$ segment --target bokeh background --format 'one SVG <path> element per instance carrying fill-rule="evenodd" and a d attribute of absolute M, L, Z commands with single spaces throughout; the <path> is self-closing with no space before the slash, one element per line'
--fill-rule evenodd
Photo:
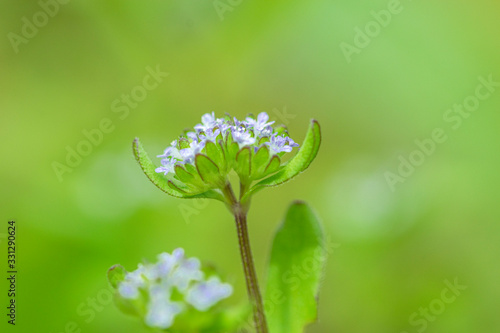
<path fill-rule="evenodd" d="M 335 248 L 330 256 L 320 295 L 319 321 L 306 332 L 409 332 L 415 332 L 423 326 L 412 326 L 408 318 L 441 297 L 447 281 L 457 280 L 468 288 L 428 324 L 424 332 L 499 332 L 500 287 L 499 159 L 500 89 L 496 88 L 456 130 L 442 117 L 449 108 L 475 93 L 479 76 L 500 81 L 499 3 L 494 1 L 401 1 L 402 10 L 348 61 L 340 47 L 343 42 L 354 45 L 355 30 L 374 20 L 371 12 L 389 8 L 391 1 L 218 1 L 115 1 L 109 0 L 69 1 L 16 50 L 11 43 L 12 33 L 21 35 L 25 17 L 30 21 L 42 9 L 37 1 L 0 1 L 0 91 L 1 179 L 0 201 L 3 239 L 10 219 L 17 220 L 18 282 L 17 332 L 146 332 L 137 320 L 122 315 L 106 297 L 106 270 L 117 262 L 132 270 L 142 258 L 154 259 L 157 253 L 183 246 L 188 254 L 217 264 L 237 290 L 231 301 L 237 304 L 246 298 L 233 221 L 221 203 L 183 201 L 166 196 L 147 181 L 132 156 L 131 141 L 138 135 L 151 155 L 158 153 L 185 128 L 198 123 L 201 115 L 212 111 L 240 116 L 267 111 L 276 122 L 286 122 L 293 138 L 301 143 L 311 117 L 321 121 L 324 139 L 320 153 L 308 172 L 282 187 L 256 195 L 249 218 L 251 237 L 262 285 L 273 235 L 292 199 L 305 199 L 316 209 Z M 415 141 L 429 138 L 434 129 L 442 127 L 448 138 L 393 192 L 386 180 L 386 172 L 397 172 L 400 155 L 406 158 L 417 149 Z M 68 146 L 74 149 L 85 137 L 82 131 L 95 129 L 104 118 L 111 119 L 113 130 L 59 180 L 52 163 L 65 163 Z M 170 74 L 125 116 L 112 110 L 112 103 L 142 83 L 149 65 Z M 7 304 L 5 277 L 1 279 L 2 310 Z M 1 238 L 1 253 L 6 253 L 6 242 Z M 5 255 L 1 254 L 1 269 L 5 272 Z M 3 314 L 1 328 L 10 329 Z"/>

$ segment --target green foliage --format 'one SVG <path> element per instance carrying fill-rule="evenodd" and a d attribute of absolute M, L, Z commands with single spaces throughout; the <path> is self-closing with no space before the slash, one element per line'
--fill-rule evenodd
<path fill-rule="evenodd" d="M 307 169 L 317 155 L 321 142 L 321 131 L 319 123 L 315 120 L 312 121 L 303 143 L 298 153 L 278 172 L 254 185 L 244 198 L 244 200 L 248 199 L 250 195 L 266 187 L 278 186 L 289 181 Z M 273 168 L 268 172 L 273 172 L 276 167 L 270 164 L 269 168 Z"/>
<path fill-rule="evenodd" d="M 251 148 L 249 147 L 244 147 L 237 153 L 236 158 L 236 171 L 239 176 L 242 183 L 247 183 L 251 174 L 252 157 L 253 153 Z"/>
<path fill-rule="evenodd" d="M 175 333 L 195 332 L 206 333 L 237 332 L 246 320 L 251 312 L 251 307 L 245 304 L 231 307 L 217 307 L 216 309 L 205 312 L 196 311 L 195 309 L 190 309 L 177 317 L 174 325 L 166 332 Z"/>
<path fill-rule="evenodd" d="M 199 174 L 204 182 L 209 186 L 214 187 L 222 187 L 225 183 L 223 175 L 221 174 L 218 166 L 210 158 L 205 155 L 201 154 L 197 154 L 195 158 L 195 164 Z"/>
<path fill-rule="evenodd" d="M 210 141 L 207 141 L 205 145 L 205 149 L 208 157 L 219 167 L 217 168 L 221 168 L 221 173 L 224 173 L 225 167 L 225 161 L 223 151 L 221 146 L 220 145 Z"/>
<path fill-rule="evenodd" d="M 134 155 L 141 168 L 150 181 L 161 190 L 170 195 L 179 198 L 210 198 L 222 201 L 224 200 L 221 194 L 215 191 L 200 187 L 195 184 L 194 189 L 186 186 L 184 183 L 168 178 L 164 175 L 155 171 L 156 167 L 143 147 L 139 139 L 136 138 L 133 143 L 133 149 Z M 206 177 L 212 177 L 210 172 L 212 171 L 206 162 L 206 159 L 202 162 L 200 162 L 202 165 L 201 170 L 205 173 Z M 183 175 L 182 177 L 188 177 L 188 175 Z"/>
<path fill-rule="evenodd" d="M 315 321 L 317 317 L 317 299 L 325 258 L 324 235 L 320 222 L 308 205 L 302 202 L 295 202 L 289 208 L 285 220 L 279 229 L 274 239 L 270 262 L 265 299 L 269 302 L 267 309 L 267 318 L 270 333 L 298 333 L 303 332 L 305 326 Z"/>

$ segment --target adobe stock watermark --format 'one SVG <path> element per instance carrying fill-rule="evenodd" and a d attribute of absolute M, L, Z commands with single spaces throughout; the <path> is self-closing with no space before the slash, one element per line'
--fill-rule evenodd
<path fill-rule="evenodd" d="M 220 20 L 223 21 L 227 12 L 231 12 L 243 2 L 243 0 L 214 0 L 213 3 L 214 8 L 218 15 Z"/>
<path fill-rule="evenodd" d="M 416 148 L 406 156 L 400 155 L 398 156 L 399 163 L 396 172 L 388 171 L 384 174 L 385 179 L 392 192 L 396 192 L 396 185 L 403 183 L 414 174 L 418 167 L 422 166 L 430 156 L 436 152 L 438 147 L 449 139 L 449 136 L 444 128 L 439 127 L 432 130 L 429 137 L 422 139 L 418 139 L 414 140 Z M 492 96 L 500 86 L 500 82 L 494 81 L 491 73 L 487 78 L 482 76 L 478 77 L 479 84 L 475 88 L 474 93 L 468 96 L 460 103 L 456 103 L 443 113 L 443 121 L 450 126 L 453 131 L 460 129 L 465 119 L 467 119 L 476 111 L 480 108 L 482 102 L 486 100 Z"/>
<path fill-rule="evenodd" d="M 104 116 L 100 121 L 95 128 L 82 130 L 83 139 L 73 146 L 66 145 L 66 156 L 64 162 L 54 161 L 50 164 L 59 182 L 63 182 L 63 175 L 71 172 L 82 163 L 84 157 L 89 156 L 97 146 L 101 144 L 106 136 L 113 132 L 116 128 L 116 120 Z M 156 89 L 164 80 L 170 74 L 160 70 L 160 65 L 157 65 L 155 69 L 148 65 L 145 69 L 147 73 L 140 84 L 133 87 L 129 93 L 123 93 L 120 97 L 113 100 L 110 107 L 112 112 L 122 121 L 126 119 L 130 114 L 132 110 L 137 108 L 147 97 L 148 93 Z"/>
<path fill-rule="evenodd" d="M 287 106 L 284 106 L 281 111 L 277 108 L 273 108 L 272 113 L 271 115 L 270 113 L 270 119 L 271 121 L 275 121 L 284 125 L 287 126 L 290 124 L 290 120 L 292 120 L 296 118 L 296 114 L 292 114 L 287 112 Z"/>
<path fill-rule="evenodd" d="M 103 311 L 106 307 L 112 303 L 113 299 L 113 290 L 110 285 L 109 287 L 100 289 L 94 297 L 89 297 L 84 301 L 79 304 L 76 309 L 76 314 L 83 320 L 85 324 L 89 324 L 96 318 L 97 314 Z M 55 332 L 49 332 L 52 333 L 82 333 L 82 325 L 75 321 L 71 320 L 66 323 L 62 329 Z"/>
<path fill-rule="evenodd" d="M 365 24 L 363 28 L 356 26 L 354 29 L 355 35 L 354 35 L 352 44 L 345 42 L 341 42 L 339 46 L 348 64 L 351 63 L 354 54 L 359 54 L 371 44 L 372 40 L 378 37 L 384 28 L 388 27 L 393 20 L 394 17 L 402 12 L 404 8 L 400 0 L 390 0 L 387 4 L 385 9 L 377 11 L 372 10 L 370 13 L 373 19 Z"/>
<path fill-rule="evenodd" d="M 191 223 L 191 219 L 193 215 L 199 215 L 203 209 L 207 208 L 209 204 L 209 199 L 196 198 L 194 199 L 189 199 L 186 203 L 182 203 L 178 205 L 179 210 L 186 224 L 190 224 Z"/>
<path fill-rule="evenodd" d="M 444 313 L 448 306 L 455 302 L 457 299 L 468 287 L 459 283 L 458 278 L 454 278 L 453 283 L 448 280 L 443 281 L 446 287 L 441 291 L 440 296 L 434 299 L 425 307 L 421 307 L 410 315 L 408 321 L 414 330 L 399 332 L 402 333 L 408 333 L 415 332 L 422 333 L 427 330 L 429 323 L 435 322 L 438 318 L 438 317 Z"/>
<path fill-rule="evenodd" d="M 67 5 L 72 0 L 40 0 L 38 3 L 40 9 L 29 18 L 24 15 L 21 19 L 21 24 L 20 34 L 13 32 L 9 32 L 7 36 L 16 54 L 19 52 L 19 46 L 22 44 L 28 44 L 30 40 L 37 36 L 39 30 L 45 27 L 49 23 L 50 19 L 55 17 L 60 12 L 60 5 Z"/>
<path fill-rule="evenodd" d="M 301 288 L 304 280 L 311 276 L 321 265 L 325 264 L 336 249 L 340 248 L 341 244 L 333 242 L 331 236 L 327 234 L 322 249 L 318 249 L 311 257 L 306 258 L 298 265 L 293 266 L 291 269 L 283 273 L 282 277 L 282 281 L 285 285 L 289 285 L 292 290 L 297 290 Z M 265 310 L 267 316 L 271 315 L 276 309 L 280 305 L 287 301 L 287 296 L 280 290 L 276 290 L 271 294 L 266 294 L 263 303 Z M 245 324 L 244 327 L 237 331 L 240 333 L 253 332 L 254 324 L 253 319 L 249 318 Z M 324 281 L 324 273 L 320 282 L 319 289 L 320 289 Z"/>

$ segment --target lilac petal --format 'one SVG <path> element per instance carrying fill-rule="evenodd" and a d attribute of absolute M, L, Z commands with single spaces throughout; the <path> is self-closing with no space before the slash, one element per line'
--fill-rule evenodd
<path fill-rule="evenodd" d="M 239 144 L 240 148 L 247 145 L 251 145 L 255 143 L 256 139 L 250 135 L 252 134 L 246 130 L 242 127 L 238 127 L 240 128 L 233 129 L 232 133 L 233 137 L 233 140 Z"/>
<path fill-rule="evenodd" d="M 189 290 L 186 299 L 187 302 L 194 306 L 197 310 L 201 311 L 205 311 L 220 301 L 230 296 L 233 292 L 232 287 L 228 284 L 221 283 L 221 281 L 216 277 L 211 277 L 208 281 L 199 283 Z"/>
<path fill-rule="evenodd" d="M 180 248 L 178 248 L 173 251 L 172 255 L 175 259 L 178 262 L 184 259 L 185 254 L 184 249 Z"/>
<path fill-rule="evenodd" d="M 189 132 L 185 134 L 187 135 L 186 136 L 193 141 L 198 141 L 198 135 L 194 132 Z"/>
<path fill-rule="evenodd" d="M 137 299 L 139 295 L 139 291 L 137 286 L 134 284 L 130 282 L 121 282 L 118 288 L 118 291 L 123 298 L 128 299 Z"/>
<path fill-rule="evenodd" d="M 175 316 L 182 312 L 183 308 L 180 304 L 176 302 L 172 302 L 166 298 L 157 298 L 150 301 L 148 312 L 146 316 L 145 321 L 148 326 L 163 329 L 167 329 L 171 327 L 174 322 Z"/>
<path fill-rule="evenodd" d="M 215 114 L 213 111 L 212 114 L 210 114 L 208 113 L 202 116 L 202 121 L 205 126 L 207 126 L 213 124 L 215 121 Z"/>
<path fill-rule="evenodd" d="M 269 119 L 269 115 L 265 112 L 261 112 L 258 116 L 257 121 L 258 124 L 265 124 Z"/>

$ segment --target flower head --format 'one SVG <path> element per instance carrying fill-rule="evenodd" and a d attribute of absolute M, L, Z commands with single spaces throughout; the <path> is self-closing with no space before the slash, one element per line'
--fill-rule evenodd
<path fill-rule="evenodd" d="M 220 278 L 213 275 L 209 277 L 202 271 L 200 261 L 196 258 L 186 258 L 183 249 L 175 249 L 172 254 L 166 253 L 159 254 L 157 263 L 139 264 L 135 271 L 127 272 L 117 285 L 118 295 L 125 301 L 129 301 L 131 305 L 141 302 L 145 302 L 144 320 L 147 326 L 163 329 L 170 328 L 174 323 L 177 315 L 186 311 L 207 311 L 222 300 L 229 297 L 233 290 L 231 285 L 221 282 Z"/>
<path fill-rule="evenodd" d="M 249 116 L 242 120 L 226 115 L 218 119 L 213 111 L 202 116 L 201 123 L 194 126 L 192 130 L 186 131 L 169 145 L 160 156 L 162 165 L 156 168 L 138 139 L 134 140 L 134 154 L 142 169 L 152 183 L 168 194 L 180 198 L 212 198 L 226 203 L 231 202 L 229 173 L 233 171 L 238 175 L 244 193 L 240 194 L 242 202 L 247 202 L 253 194 L 263 188 L 281 185 L 306 170 L 315 158 L 321 143 L 321 134 L 319 122 L 312 120 L 301 149 L 290 160 L 285 156 L 299 146 L 289 135 L 284 126 L 275 126 L 267 113 L 261 112 L 257 117 Z"/>
<path fill-rule="evenodd" d="M 190 190 L 202 192 L 212 189 L 221 188 L 226 182 L 226 176 L 233 168 L 240 176 L 254 180 L 259 179 L 277 170 L 274 163 L 272 168 L 265 168 L 272 160 L 273 156 L 285 152 L 291 152 L 293 147 L 299 146 L 285 134 L 283 134 L 282 128 L 273 128 L 274 121 L 269 121 L 268 113 L 262 112 L 255 118 L 250 116 L 243 120 L 226 116 L 218 119 L 213 111 L 202 116 L 201 123 L 196 125 L 193 130 L 187 132 L 171 143 L 159 157 L 161 157 L 161 166 L 155 169 L 155 171 L 183 182 L 185 184 L 178 184 L 171 180 L 178 189 L 185 186 Z M 262 147 L 267 147 L 268 152 L 267 157 L 263 155 L 259 161 L 260 165 L 255 165 L 252 173 L 242 175 L 240 164 L 245 162 L 238 161 L 239 151 L 250 146 L 251 155 L 255 154 Z M 208 157 L 204 161 L 209 161 L 200 166 L 197 161 L 199 154 Z M 179 170 L 176 166 L 184 167 L 185 171 Z M 211 175 L 205 175 L 208 171 Z"/>

